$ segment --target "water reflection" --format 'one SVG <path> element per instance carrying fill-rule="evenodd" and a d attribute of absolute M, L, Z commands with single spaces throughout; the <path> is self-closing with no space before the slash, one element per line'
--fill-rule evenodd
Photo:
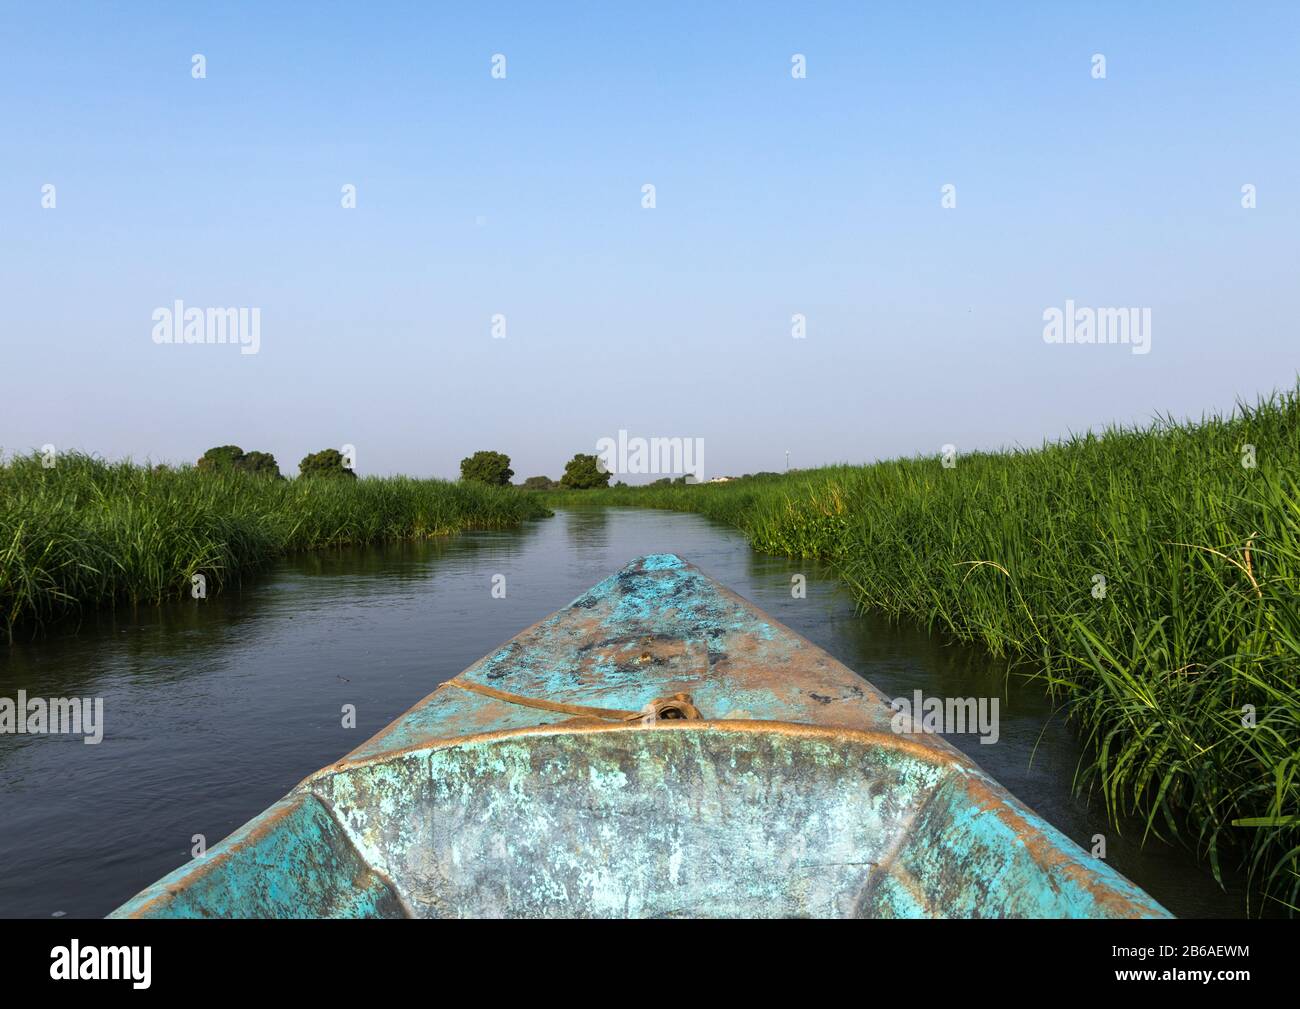
<path fill-rule="evenodd" d="M 610 513 L 608 509 L 596 507 L 577 508 L 566 511 L 564 524 L 567 537 L 573 548 L 585 555 L 588 560 L 603 559 L 609 545 Z"/>
<path fill-rule="evenodd" d="M 1070 794 L 1079 752 L 1073 736 L 1034 686 L 1006 680 L 1002 666 L 920 631 L 854 615 L 853 604 L 824 567 L 811 561 L 762 556 L 751 551 L 739 535 L 696 516 L 646 510 L 570 510 L 512 532 L 487 532 L 427 543 L 329 551 L 289 559 L 234 591 L 206 600 L 111 613 L 0 652 L 0 695 L 104 697 L 105 741 L 96 747 L 63 737 L 0 735 L 0 842 L 7 870 L 0 879 L 0 914 L 11 916 L 101 915 L 189 857 L 192 834 L 203 833 L 210 845 L 276 799 L 301 778 L 355 746 L 450 676 L 642 553 L 677 552 L 859 671 L 888 695 L 999 696 L 1002 739 L 986 747 L 970 736 L 952 739 L 1016 794 L 1083 845 L 1096 833 L 1107 834 L 1110 861 L 1178 914 L 1237 915 L 1243 908 L 1239 896 L 1223 894 L 1183 851 L 1157 846 L 1138 850 L 1138 832 L 1117 836 L 1097 808 Z M 791 596 L 791 575 L 807 577 L 807 597 Z M 506 575 L 506 598 L 492 597 L 492 576 Z M 341 708 L 356 706 L 357 728 L 342 727 Z"/>

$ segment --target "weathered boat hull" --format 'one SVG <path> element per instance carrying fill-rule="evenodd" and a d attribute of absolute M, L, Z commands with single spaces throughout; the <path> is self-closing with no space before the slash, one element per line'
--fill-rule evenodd
<path fill-rule="evenodd" d="M 653 555 L 634 563 L 466 670 L 335 765 L 322 769 L 208 853 L 155 884 L 113 913 L 125 917 L 519 916 L 1165 917 L 1168 913 L 1138 888 L 1055 830 L 937 736 L 895 734 L 886 701 L 853 672 L 673 555 Z M 613 719 L 680 692 L 689 693 L 702 718 L 641 723 Z"/>

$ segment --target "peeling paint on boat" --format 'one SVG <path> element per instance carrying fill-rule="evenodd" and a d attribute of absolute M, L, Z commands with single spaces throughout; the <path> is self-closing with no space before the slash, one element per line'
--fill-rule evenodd
<path fill-rule="evenodd" d="M 492 916 L 1166 917 L 1168 913 L 1141 890 L 1049 825 L 937 736 L 894 734 L 886 699 L 852 671 L 671 553 L 642 557 L 467 669 L 341 760 L 309 777 L 282 800 L 199 858 L 150 887 L 113 913 L 123 917 Z M 620 723 L 533 708 L 457 687 L 459 683 L 562 704 L 636 712 L 657 698 L 689 693 L 703 719 Z"/>

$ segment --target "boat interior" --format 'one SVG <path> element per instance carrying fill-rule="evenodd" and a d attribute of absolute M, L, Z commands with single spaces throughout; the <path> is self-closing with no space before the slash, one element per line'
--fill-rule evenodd
<path fill-rule="evenodd" d="M 829 917 L 1132 916 L 1160 911 L 1117 873 L 1043 835 L 1045 823 L 995 789 L 977 767 L 944 749 L 905 737 L 782 723 L 685 721 L 654 726 L 578 725 L 495 733 L 333 765 L 312 776 L 282 801 L 212 850 L 205 862 L 177 873 L 133 911 L 139 916 L 356 917 Z"/>

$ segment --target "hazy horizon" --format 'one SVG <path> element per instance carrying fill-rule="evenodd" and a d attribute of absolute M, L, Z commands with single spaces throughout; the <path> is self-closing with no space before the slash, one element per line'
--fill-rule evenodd
<path fill-rule="evenodd" d="M 1173 416 L 1155 413 L 1132 423 L 1115 421 L 1066 432 L 1057 437 L 1045 438 L 1036 443 L 1015 443 L 969 446 L 961 449 L 962 454 L 1031 450 L 1091 433 L 1099 435 L 1114 427 L 1141 427 L 1171 419 L 1181 423 L 1194 423 L 1213 414 L 1228 416 L 1238 412 L 1239 402 L 1221 411 L 1205 411 L 1197 415 Z M 789 472 L 840 466 L 868 465 L 895 459 L 941 456 L 943 446 L 936 446 L 928 450 L 866 459 L 828 459 L 801 465 L 791 457 Z M 284 454 L 264 445 L 240 444 L 244 451 L 267 451 L 275 457 L 281 473 L 288 478 L 298 475 L 298 462 L 312 452 L 341 446 L 319 445 Z M 106 456 L 102 453 L 89 452 L 109 462 L 127 461 L 139 464 L 180 466 L 195 463 L 206 450 L 220 446 L 210 445 L 196 451 L 191 458 L 168 458 L 134 455 Z M 515 470 L 511 482 L 519 485 L 530 476 L 547 476 L 556 481 L 564 474 L 564 466 L 574 452 L 556 454 L 554 464 L 548 468 L 525 472 L 518 470 L 518 462 L 512 456 L 511 465 Z M 785 457 L 782 451 L 778 466 L 748 470 L 721 471 L 710 465 L 705 480 L 719 476 L 736 477 L 765 473 L 785 472 Z M 357 471 L 360 476 L 409 476 L 425 478 L 459 479 L 459 460 L 453 473 L 420 473 L 404 470 L 382 473 L 367 472 L 358 464 Z M 621 480 L 633 486 L 650 483 L 661 478 L 657 473 L 648 475 L 616 473 L 610 481 Z M 40 453 L 41 446 L 11 449 L 0 444 L 0 461 L 24 454 Z M 1262 399 L 1293 386 L 1283 385 L 1259 394 Z M 58 452 L 86 452 L 79 446 L 56 447 Z M 574 451 L 594 453 L 594 446 L 584 446 Z M 485 447 L 479 446 L 465 451 L 466 458 Z M 1259 398 L 1244 401 L 1253 406 Z"/>
<path fill-rule="evenodd" d="M 182 10 L 157 4 L 123 11 L 57 3 L 8 6 L 0 18 L 10 53 L 0 66 L 6 327 L 0 445 L 6 455 L 43 446 L 176 464 L 224 443 L 273 453 L 287 475 L 309 451 L 355 445 L 358 473 L 455 477 L 461 459 L 483 448 L 510 454 L 516 478 L 562 475 L 565 460 L 613 436 L 704 439 L 706 477 L 791 468 L 1039 444 L 1091 429 L 1218 413 L 1296 384 L 1297 228 L 1294 44 L 1300 9 L 1278 4 L 1240 12 L 1206 7 L 869 11 L 844 3 L 801 12 L 776 3 L 619 9 L 579 3 L 555 10 L 508 4 L 481 11 L 355 8 Z M 258 349 L 156 342 L 154 313 L 179 302 L 200 308 L 257 307 Z M 1150 347 L 1046 342 L 1044 314 L 1067 305 L 1148 312 Z"/>

